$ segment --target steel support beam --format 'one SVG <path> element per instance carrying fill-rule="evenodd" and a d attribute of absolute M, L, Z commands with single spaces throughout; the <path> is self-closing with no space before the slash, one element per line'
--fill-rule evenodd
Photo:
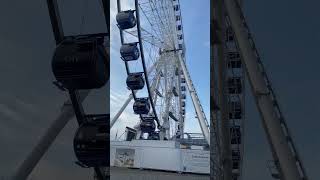
<path fill-rule="evenodd" d="M 122 113 L 126 108 L 130 102 L 133 98 L 133 94 L 130 94 L 128 98 L 120 109 L 117 113 L 113 118 L 111 121 L 110 126 L 111 129 L 116 122 Z"/>
<path fill-rule="evenodd" d="M 38 143 L 27 157 L 19 167 L 13 176 L 12 180 L 26 180 L 36 165 L 49 148 L 55 139 L 61 131 L 65 126 L 69 120 L 73 118 L 75 114 L 73 108 L 72 104 L 70 100 L 67 100 L 64 104 L 62 108 L 61 114 L 56 119 L 47 130 L 45 134 L 43 135 Z M 89 91 L 85 91 L 80 96 L 80 102 L 82 102 L 86 98 L 89 93 Z"/>
<path fill-rule="evenodd" d="M 183 108 L 182 107 L 182 100 L 183 102 L 182 95 L 181 85 L 182 83 L 180 74 L 181 70 L 181 67 L 179 65 L 179 61 L 177 60 L 178 72 L 179 76 L 178 74 L 178 80 L 176 85 L 178 90 L 179 98 L 179 107 L 178 111 L 180 112 L 179 118 L 180 138 L 184 139 L 183 138 L 184 134 L 184 128 L 185 114 L 181 113 Z M 183 94 L 186 95 L 186 93 Z M 185 100 L 184 102 L 186 102 Z"/>
<path fill-rule="evenodd" d="M 217 0 L 216 5 L 215 14 L 215 18 L 216 22 L 219 26 L 219 29 L 216 35 L 220 38 L 220 43 L 216 44 L 217 55 L 218 75 L 218 102 L 220 110 L 219 127 L 220 136 L 221 144 L 221 158 L 223 173 L 222 175 L 224 180 L 232 180 L 232 162 L 231 145 L 230 130 L 229 115 L 228 100 L 226 92 L 227 92 L 226 79 L 226 56 L 225 58 L 226 51 L 225 46 L 226 39 L 225 34 L 226 30 L 225 23 L 225 19 L 223 1 L 221 0 Z"/>
<path fill-rule="evenodd" d="M 206 118 L 203 111 L 202 111 L 200 102 L 197 95 L 191 79 L 185 63 L 181 56 L 182 55 L 177 54 L 180 66 L 182 69 L 184 77 L 185 77 L 187 86 L 193 103 L 198 119 L 201 130 L 208 144 L 210 145 L 210 135 L 209 128 L 206 121 Z"/>
<path fill-rule="evenodd" d="M 284 180 L 301 180 L 299 171 L 296 163 L 295 158 L 291 152 L 287 139 L 281 127 L 281 122 L 278 118 L 274 108 L 272 99 L 267 85 L 265 82 L 264 77 L 261 71 L 260 71 L 258 62 L 259 62 L 258 58 L 252 48 L 249 38 L 247 30 L 244 26 L 244 21 L 240 6 L 233 0 L 224 0 L 227 13 L 230 19 L 230 22 L 235 34 L 236 39 L 239 46 L 244 65 L 246 69 L 252 92 L 255 98 L 256 104 L 259 110 L 265 130 L 267 136 L 269 140 L 271 148 L 276 153 L 274 158 L 279 160 L 279 164 L 281 172 Z"/>

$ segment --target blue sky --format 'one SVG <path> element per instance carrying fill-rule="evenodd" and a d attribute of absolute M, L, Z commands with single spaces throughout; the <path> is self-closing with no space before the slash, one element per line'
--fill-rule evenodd
<path fill-rule="evenodd" d="M 188 68 L 206 114 L 207 118 L 209 118 L 209 114 L 210 92 L 209 88 L 210 80 L 210 0 L 202 0 L 200 4 L 198 0 L 180 0 L 184 30 L 184 37 L 186 45 L 186 56 Z M 116 5 L 115 1 L 111 1 L 111 63 L 110 92 L 110 111 L 112 118 L 122 105 L 130 93 L 127 89 L 125 83 L 126 75 L 124 63 L 120 58 L 119 50 L 120 46 L 119 39 L 119 33 L 118 29 L 115 25 Z M 111 130 L 111 139 L 114 137 L 116 132 L 120 135 L 123 133 L 125 126 L 133 127 L 138 121 L 138 116 L 133 114 L 132 109 L 132 102 L 128 106 L 123 114 Z M 186 117 L 185 132 L 201 132 L 196 118 L 195 120 L 195 112 L 190 97 L 187 97 Z M 123 1 L 122 7 L 123 9 L 132 7 L 133 3 Z"/>

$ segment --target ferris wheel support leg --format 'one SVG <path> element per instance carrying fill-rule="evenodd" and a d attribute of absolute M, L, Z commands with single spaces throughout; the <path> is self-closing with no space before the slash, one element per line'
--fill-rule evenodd
<path fill-rule="evenodd" d="M 204 113 L 201 108 L 201 105 L 197 96 L 195 88 L 194 89 L 193 84 L 186 67 L 186 65 L 184 61 L 180 55 L 178 55 L 178 59 L 183 72 L 184 78 L 185 76 L 187 86 L 193 103 L 198 119 L 201 130 L 209 146 L 210 144 L 210 136 L 209 127 L 207 126 L 206 119 Z"/>
<path fill-rule="evenodd" d="M 183 102 L 182 93 L 181 86 L 180 86 L 182 82 L 181 77 L 182 76 L 178 76 L 178 80 L 176 86 L 177 88 L 178 86 L 179 98 L 179 107 L 178 111 L 181 112 L 182 112 L 182 100 Z M 179 128 L 180 134 L 177 135 L 181 137 L 179 138 L 183 138 L 184 134 L 184 122 L 185 118 L 183 114 L 181 113 L 180 112 L 179 121 L 179 126 L 180 126 Z M 177 62 L 178 68 L 178 72 L 181 72 L 181 67 L 179 66 L 179 62 Z"/>
<path fill-rule="evenodd" d="M 158 90 L 160 82 L 160 80 L 161 76 L 159 74 L 156 79 L 154 88 L 152 88 L 153 90 L 152 89 L 153 93 L 153 98 L 155 104 L 157 101 L 157 93 L 156 95 L 155 91 Z"/>
<path fill-rule="evenodd" d="M 281 173 L 284 180 L 301 180 L 299 170 L 297 167 L 294 155 L 291 152 L 286 136 L 282 130 L 281 123 L 280 119 L 277 117 L 277 113 L 273 107 L 273 102 L 267 85 L 265 81 L 262 73 L 259 68 L 258 58 L 254 52 L 249 40 L 248 32 L 244 26 L 244 21 L 241 10 L 237 4 L 232 0 L 224 0 L 227 13 L 230 19 L 231 25 L 234 31 L 236 40 L 237 40 L 243 60 L 254 97 L 261 116 L 263 125 L 270 144 L 271 148 L 275 153 L 275 159 L 279 161 Z"/>
<path fill-rule="evenodd" d="M 69 120 L 73 118 L 75 116 L 72 104 L 70 100 L 68 100 L 63 105 L 61 114 L 58 117 L 51 125 L 48 129 L 46 133 L 43 135 L 38 143 L 27 157 L 19 167 L 15 173 L 12 178 L 12 180 L 26 180 L 34 168 L 49 148 L 50 146 L 61 131 L 65 126 Z M 81 102 L 86 98 L 90 91 L 86 91 L 80 96 L 80 100 Z"/>
<path fill-rule="evenodd" d="M 116 122 L 122 113 L 133 98 L 133 96 L 131 93 L 128 98 L 120 109 L 117 113 L 112 120 L 110 124 L 110 127 L 111 129 Z"/>
<path fill-rule="evenodd" d="M 169 91 L 168 83 L 169 85 L 167 74 L 168 76 L 168 67 L 167 61 L 164 65 L 164 92 L 165 94 L 164 99 L 165 105 L 165 109 L 163 117 L 163 131 L 164 137 L 169 138 L 170 136 L 170 130 L 169 117 L 168 112 L 169 114 L 169 106 L 170 102 Z"/>

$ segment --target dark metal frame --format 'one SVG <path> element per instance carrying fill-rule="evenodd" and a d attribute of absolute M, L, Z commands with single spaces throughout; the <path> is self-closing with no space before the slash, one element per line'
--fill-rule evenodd
<path fill-rule="evenodd" d="M 153 114 L 156 121 L 158 125 L 158 128 L 161 128 L 160 122 L 157 115 L 154 103 L 153 104 L 153 99 L 151 95 L 150 87 L 148 79 L 147 70 L 144 59 L 143 46 L 142 44 L 141 33 L 140 25 L 138 1 L 135 1 L 135 7 L 137 23 L 137 27 L 139 44 L 143 69 L 144 72 L 143 72 L 145 79 L 146 84 L 148 92 L 148 96 L 151 106 L 153 110 Z M 121 44 L 124 44 L 123 31 L 119 27 Z M 128 76 L 130 73 L 130 69 L 127 61 L 124 61 L 127 74 Z M 118 13 L 121 12 L 121 0 L 117 0 L 117 7 Z M 132 90 L 132 94 L 135 101 L 137 97 L 136 98 L 135 92 L 136 91 Z M 141 120 L 143 119 L 142 115 L 139 115 Z"/>
<path fill-rule="evenodd" d="M 56 43 L 56 45 L 60 44 L 61 42 L 67 38 L 73 37 L 75 36 L 65 36 L 64 33 L 58 7 L 58 3 L 57 0 L 47 0 L 48 9 L 52 27 Z M 77 90 L 68 90 L 75 114 L 79 125 L 88 121 L 90 115 L 85 115 L 83 107 L 81 101 L 80 102 L 79 91 Z M 110 34 L 110 19 L 109 21 L 110 15 L 110 1 L 104 0 L 100 0 L 102 1 L 105 20 L 107 27 L 107 32 L 105 33 L 91 34 L 85 34 L 80 36 L 86 36 L 90 37 L 95 36 L 107 36 L 107 38 Z M 101 180 L 105 180 L 110 178 L 106 177 L 100 167 L 94 167 L 95 174 L 96 174 L 98 179 Z M 107 114 L 105 116 L 109 117 Z"/>

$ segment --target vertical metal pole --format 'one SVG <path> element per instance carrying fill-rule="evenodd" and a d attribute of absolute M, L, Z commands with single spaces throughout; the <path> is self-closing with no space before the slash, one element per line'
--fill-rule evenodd
<path fill-rule="evenodd" d="M 224 9 L 223 5 L 222 0 L 217 0 L 216 3 L 215 16 L 216 14 L 216 21 L 219 26 L 219 30 L 216 34 L 220 40 L 219 44 L 217 44 L 217 48 L 218 78 L 218 100 L 220 111 L 220 124 L 219 128 L 221 144 L 221 157 L 223 173 L 223 180 L 232 180 L 232 167 L 231 150 L 230 129 L 229 125 L 228 108 L 228 100 L 226 94 L 226 86 L 225 84 L 226 78 L 225 43 L 225 22 Z"/>
<path fill-rule="evenodd" d="M 165 114 L 161 117 L 165 118 L 163 119 L 164 137 L 170 138 L 169 137 L 169 132 L 170 128 L 169 119 L 168 112 L 169 114 L 169 100 L 168 79 L 167 74 L 168 76 L 168 66 L 167 57 L 162 58 L 164 59 L 164 88 L 165 86 L 164 90 L 165 108 Z M 166 53 L 165 55 L 167 56 L 168 54 Z"/>
<path fill-rule="evenodd" d="M 222 156 L 221 158 L 220 136 L 220 132 L 219 130 L 220 126 L 220 122 L 218 122 L 219 117 L 218 110 L 219 110 L 218 105 L 218 99 L 217 88 L 218 90 L 216 79 L 217 74 L 216 73 L 217 67 L 216 67 L 218 59 L 217 47 L 221 46 L 221 37 L 219 37 L 221 30 L 217 20 L 217 15 L 218 11 L 217 10 L 219 7 L 217 2 L 218 0 L 212 0 L 211 3 L 211 19 L 210 26 L 211 32 L 210 34 L 211 38 L 210 45 L 211 50 L 210 55 L 211 62 L 210 63 L 210 96 L 211 94 L 210 101 L 210 105 L 211 109 L 210 116 L 211 121 L 210 128 L 210 141 L 211 139 L 210 146 L 210 178 L 216 180 L 223 180 L 223 175 L 221 169 L 223 168 L 221 162 Z"/>
<path fill-rule="evenodd" d="M 170 82 L 169 80 L 169 85 L 166 91 L 165 100 L 166 105 L 165 108 L 165 115 L 164 115 L 166 124 L 169 126 L 165 127 L 166 129 L 166 133 L 165 133 L 167 138 L 169 139 L 170 137 L 170 127 L 171 129 L 170 124 L 169 113 L 171 105 L 171 101 L 173 93 L 171 92 L 173 85 L 173 77 L 172 77 Z M 167 78 L 166 76 L 165 78 Z"/>
<path fill-rule="evenodd" d="M 179 96 L 179 107 L 178 111 L 181 113 L 179 113 L 180 115 L 179 119 L 180 133 L 180 138 L 183 138 L 184 134 L 184 126 L 185 114 L 183 117 L 182 108 L 182 103 L 183 99 L 182 98 L 181 81 L 181 77 L 180 73 L 181 71 L 181 67 L 179 65 L 179 60 L 177 60 L 176 65 L 177 65 L 178 75 L 177 88 Z"/>

